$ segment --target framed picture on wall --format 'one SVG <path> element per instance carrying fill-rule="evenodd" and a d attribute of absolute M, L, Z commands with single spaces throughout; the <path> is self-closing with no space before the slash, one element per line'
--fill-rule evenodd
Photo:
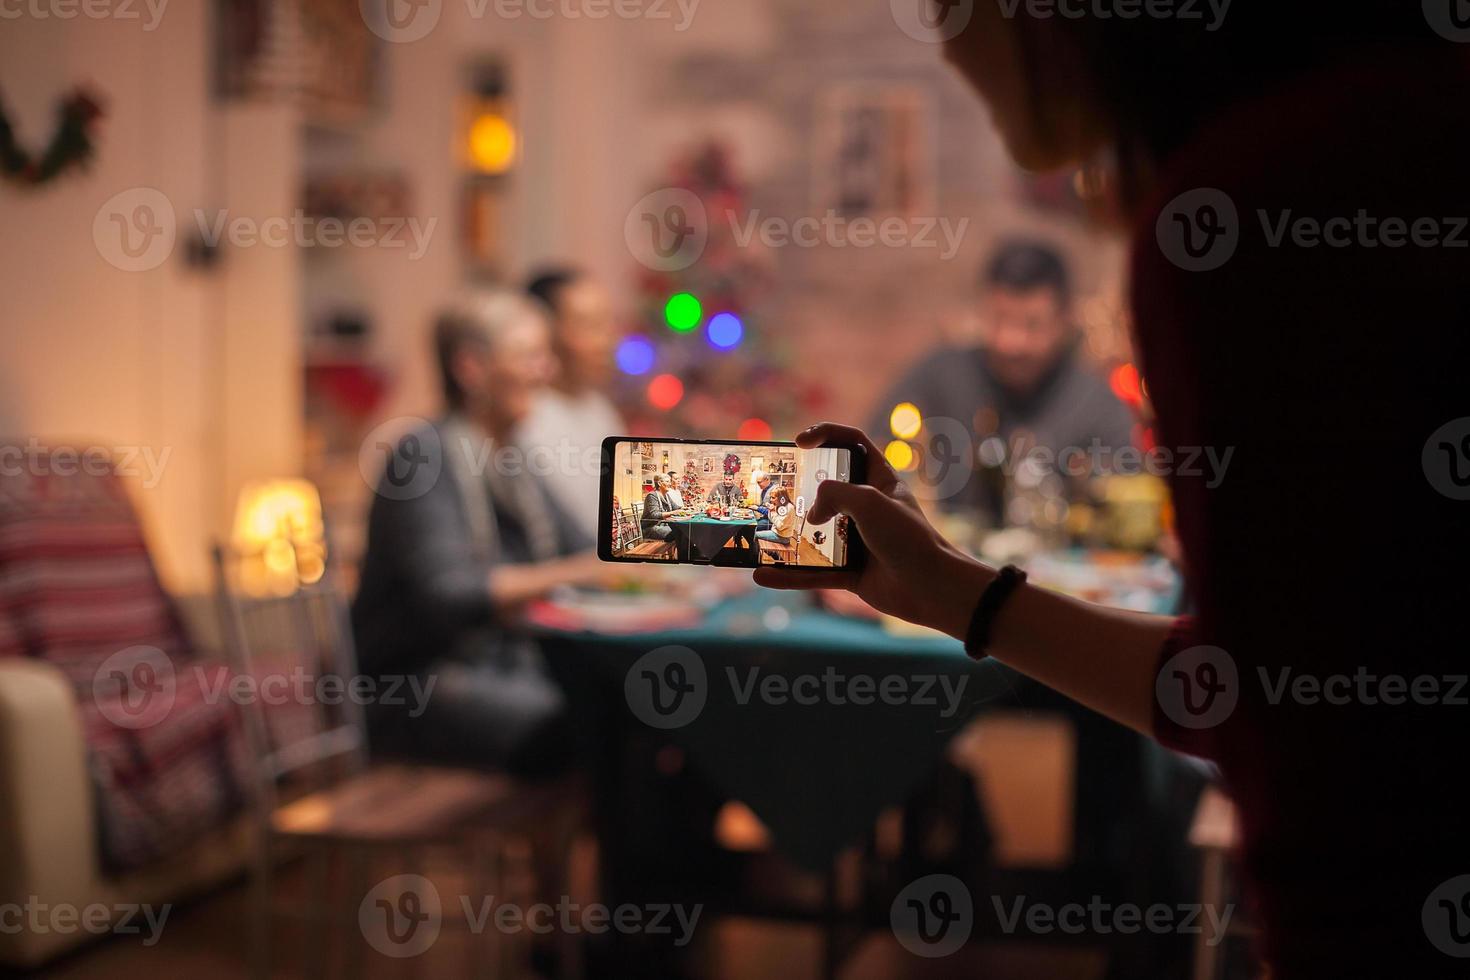
<path fill-rule="evenodd" d="M 381 41 L 368 28 L 357 0 L 314 0 L 309 4 L 290 0 L 218 0 L 215 18 L 215 72 L 217 94 L 226 99 L 281 99 L 301 104 L 308 122 L 331 126 L 362 123 L 376 106 L 379 97 Z"/>
<path fill-rule="evenodd" d="M 932 111 L 930 95 L 923 87 L 910 83 L 888 84 L 863 83 L 834 86 L 819 96 L 815 117 L 814 198 L 818 214 L 831 210 L 847 218 L 862 217 L 910 216 L 932 210 L 935 193 Z"/>

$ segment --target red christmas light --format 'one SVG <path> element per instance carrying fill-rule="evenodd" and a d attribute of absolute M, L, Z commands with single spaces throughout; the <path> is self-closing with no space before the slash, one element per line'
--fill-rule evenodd
<path fill-rule="evenodd" d="M 772 437 L 772 428 L 765 420 L 758 418 L 747 418 L 740 425 L 737 431 L 737 438 L 742 440 L 757 441 L 769 441 Z"/>
<path fill-rule="evenodd" d="M 667 411 L 677 406 L 684 396 L 684 387 L 679 378 L 671 374 L 660 374 L 649 383 L 647 390 L 647 397 L 650 404 L 659 410 Z"/>
<path fill-rule="evenodd" d="M 1136 407 L 1142 403 L 1143 396 L 1141 379 L 1137 369 L 1132 363 L 1123 363 L 1114 368 L 1110 375 L 1110 386 L 1115 395 L 1126 404 Z"/>

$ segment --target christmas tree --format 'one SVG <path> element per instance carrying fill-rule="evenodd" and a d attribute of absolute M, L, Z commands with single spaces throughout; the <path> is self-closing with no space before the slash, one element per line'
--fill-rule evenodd
<path fill-rule="evenodd" d="M 675 163 L 664 188 L 692 193 L 701 206 L 678 211 L 681 221 L 698 221 L 708 237 L 695 262 L 677 271 L 640 270 L 638 323 L 619 348 L 618 360 L 624 376 L 618 394 L 634 433 L 759 440 L 788 437 L 803 420 L 818 416 L 828 400 L 823 386 L 804 382 L 792 373 L 792 352 L 774 331 L 766 330 L 760 307 L 773 265 L 755 237 L 743 242 L 735 234 L 747 219 L 746 193 L 734 173 L 726 147 L 711 141 Z M 684 474 L 685 485 L 702 494 L 699 478 Z"/>
<path fill-rule="evenodd" d="M 705 490 L 692 462 L 689 462 L 679 480 L 678 488 L 686 506 L 693 506 L 704 499 Z"/>

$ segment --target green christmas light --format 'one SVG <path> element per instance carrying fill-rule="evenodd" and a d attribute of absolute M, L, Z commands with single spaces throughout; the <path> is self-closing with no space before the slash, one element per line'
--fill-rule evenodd
<path fill-rule="evenodd" d="M 702 319 L 702 308 L 698 299 L 690 293 L 679 293 L 669 298 L 664 311 L 666 320 L 670 328 L 677 332 L 688 332 L 698 327 Z"/>

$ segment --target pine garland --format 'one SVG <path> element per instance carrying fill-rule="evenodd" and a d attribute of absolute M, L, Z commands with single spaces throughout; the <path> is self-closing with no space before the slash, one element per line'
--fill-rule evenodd
<path fill-rule="evenodd" d="M 87 164 L 95 154 L 92 132 L 93 124 L 104 114 L 100 102 L 86 90 L 79 88 L 62 100 L 58 107 L 58 126 L 47 147 L 39 157 L 34 157 L 18 143 L 2 100 L 0 100 L 0 174 L 8 182 L 25 187 L 37 187 L 50 182 L 73 168 Z"/>

